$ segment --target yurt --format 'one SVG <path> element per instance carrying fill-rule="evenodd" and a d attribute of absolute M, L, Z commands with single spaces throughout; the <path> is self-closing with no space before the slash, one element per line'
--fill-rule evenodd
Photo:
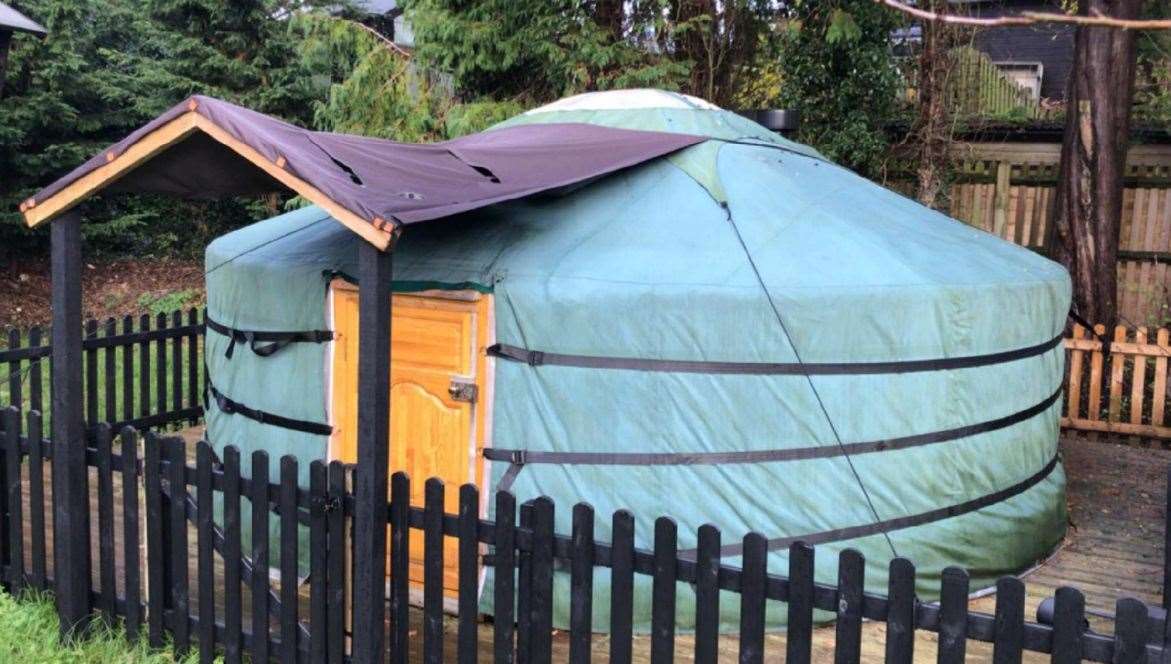
<path fill-rule="evenodd" d="M 696 528 L 708 522 L 723 530 L 725 563 L 738 564 L 740 537 L 755 530 L 770 539 L 769 570 L 784 573 L 789 543 L 800 539 L 817 545 L 818 580 L 834 582 L 837 552 L 851 546 L 866 555 L 868 586 L 885 588 L 887 563 L 896 553 L 916 563 L 920 595 L 930 598 L 948 564 L 970 569 L 975 589 L 1033 564 L 1051 551 L 1065 532 L 1064 478 L 1057 447 L 1064 354 L 1059 342 L 1070 303 L 1070 280 L 1060 265 L 926 208 L 730 112 L 684 94 L 639 90 L 584 94 L 518 115 L 501 126 L 570 122 L 701 135 L 703 143 L 586 183 L 494 205 L 406 229 L 395 250 L 393 268 L 391 467 L 420 480 L 430 477 L 514 492 L 519 501 L 545 495 L 555 500 L 558 532 L 569 532 L 571 505 L 582 500 L 595 506 L 597 539 L 608 539 L 611 512 L 626 508 L 636 516 L 636 546 L 651 548 L 654 518 L 667 514 L 678 522 L 682 550 L 694 548 Z M 206 435 L 214 446 L 268 451 L 274 465 L 281 455 L 354 462 L 357 376 L 357 248 L 362 240 L 317 207 L 305 207 L 224 235 L 207 248 L 209 406 Z M 649 578 L 637 579 L 635 624 L 650 626 Z M 568 622 L 568 572 L 557 572 L 557 623 Z M 693 588 L 679 585 L 679 629 L 691 627 Z M 482 609 L 491 614 L 492 568 L 484 567 Z M 594 600 L 595 625 L 608 626 L 608 601 Z M 737 602 L 723 602 L 725 626 L 735 626 Z M 768 624 L 784 626 L 784 606 L 777 605 Z M 281 341 L 264 341 L 264 332 L 286 332 Z"/>

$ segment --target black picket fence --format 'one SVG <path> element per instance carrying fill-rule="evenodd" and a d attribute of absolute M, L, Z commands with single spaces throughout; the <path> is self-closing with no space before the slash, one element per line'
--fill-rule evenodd
<path fill-rule="evenodd" d="M 87 320 L 83 339 L 85 418 L 88 423 L 110 422 L 115 428 L 128 425 L 141 429 L 160 427 L 186 422 L 194 425 L 202 415 L 203 384 L 202 355 L 205 312 L 190 309 L 121 319 Z M 26 412 L 34 410 L 43 414 L 45 429 L 49 430 L 51 413 L 48 408 L 50 347 L 48 331 L 35 326 L 25 329 L 10 328 L 0 344 L 0 406 L 14 406 Z"/>
<path fill-rule="evenodd" d="M 1024 584 L 1011 576 L 998 581 L 995 615 L 968 611 L 968 575 L 957 567 L 944 570 L 939 602 L 922 602 L 915 596 L 915 566 L 905 558 L 892 560 L 886 595 L 865 592 L 864 558 L 852 549 L 840 553 L 836 585 L 814 582 L 814 548 L 798 543 L 789 548 L 788 570 L 767 569 L 768 540 L 753 532 L 743 538 L 742 568 L 720 562 L 721 532 L 711 525 L 699 528 L 697 549 L 681 552 L 674 520 L 655 520 L 652 550 L 636 549 L 634 515 L 624 510 L 612 515 L 612 541 L 594 540 L 595 513 L 587 503 L 573 506 L 571 534 L 554 532 L 554 503 L 543 497 L 520 504 L 508 491 L 494 494 L 496 520 L 480 518 L 480 492 L 473 484 L 459 487 L 459 513 L 444 513 L 445 484 L 427 480 L 424 505 L 410 505 L 411 480 L 403 473 L 393 475 L 386 517 L 390 535 L 388 650 L 390 662 L 406 663 L 413 641 L 424 662 L 443 662 L 445 640 L 461 664 L 490 660 L 498 664 L 545 664 L 553 659 L 554 575 L 567 568 L 570 575 L 568 661 L 578 664 L 602 657 L 619 664 L 633 661 L 636 575 L 652 576 L 650 661 L 665 664 L 674 659 L 678 582 L 692 584 L 695 602 L 694 661 L 715 662 L 720 639 L 736 638 L 741 663 L 761 663 L 766 656 L 765 616 L 768 603 L 787 604 L 786 663 L 811 662 L 815 609 L 835 614 L 835 663 L 860 662 L 864 619 L 885 622 L 885 662 L 912 663 L 916 631 L 938 632 L 938 662 L 963 662 L 970 641 L 991 642 L 993 662 L 1019 662 L 1023 652 L 1052 653 L 1052 662 L 1153 662 L 1161 659 L 1163 639 L 1143 602 L 1119 600 L 1113 636 L 1088 631 L 1083 594 L 1069 587 L 1058 591 L 1052 626 L 1026 620 Z M 194 466 L 184 441 L 123 427 L 116 438 L 108 425 L 98 425 L 86 459 L 91 470 L 91 593 L 100 617 L 159 647 L 170 638 L 178 652 L 196 649 L 204 662 L 221 653 L 226 661 L 348 662 L 350 535 L 354 505 L 349 466 L 315 461 L 310 465 L 308 488 L 298 485 L 298 460 L 284 456 L 274 482 L 266 452 L 251 455 L 252 477 L 243 477 L 240 454 L 229 446 L 220 460 L 204 441 L 195 446 Z M 22 436 L 17 409 L 4 411 L 2 498 L 3 581 L 10 592 L 53 587 L 45 547 L 53 532 L 46 522 L 46 468 L 53 456 L 39 413 L 30 413 Z M 453 634 L 445 634 L 444 545 L 453 541 L 458 549 L 458 607 Z M 423 531 L 422 607 L 411 607 L 410 530 Z M 597 568 L 609 568 L 609 625 L 593 625 L 594 577 Z M 495 566 L 493 621 L 481 623 L 478 576 L 484 563 Z M 721 591 L 739 596 L 739 634 L 721 636 L 719 626 Z M 270 518 L 278 525 L 279 536 L 253 538 L 246 551 L 242 515 L 249 506 L 251 533 L 269 533 Z M 308 530 L 308 578 L 298 566 L 300 534 Z M 595 627 L 611 632 L 605 652 L 593 652 Z M 417 637 L 412 631 L 412 611 L 422 624 Z M 268 573 L 277 557 L 275 580 Z"/>

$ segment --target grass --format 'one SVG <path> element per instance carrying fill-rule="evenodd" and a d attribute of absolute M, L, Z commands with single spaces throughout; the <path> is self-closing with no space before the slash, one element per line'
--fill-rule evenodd
<path fill-rule="evenodd" d="M 185 310 L 195 305 L 200 300 L 201 292 L 196 289 L 186 289 L 162 294 L 144 293 L 138 297 L 137 302 L 139 308 L 150 313 L 153 317 L 161 313 L 169 313 L 176 310 Z"/>
<path fill-rule="evenodd" d="M 102 664 L 115 663 L 138 664 L 173 664 L 177 662 L 194 664 L 199 658 L 192 654 L 178 659 L 169 648 L 159 651 L 150 650 L 144 640 L 133 644 L 128 642 L 120 628 L 111 627 L 100 621 L 96 622 L 92 633 L 86 638 L 68 645 L 63 645 L 58 638 L 59 624 L 50 595 L 27 594 L 18 600 L 0 591 L 0 662 L 36 662 L 40 664 Z"/>

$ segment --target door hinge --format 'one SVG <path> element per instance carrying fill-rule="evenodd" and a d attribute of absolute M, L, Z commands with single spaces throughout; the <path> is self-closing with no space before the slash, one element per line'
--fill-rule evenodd
<path fill-rule="evenodd" d="M 478 387 L 476 384 L 462 381 L 463 380 L 453 379 L 450 384 L 448 390 L 450 396 L 454 401 L 472 403 L 476 402 L 478 395 Z"/>

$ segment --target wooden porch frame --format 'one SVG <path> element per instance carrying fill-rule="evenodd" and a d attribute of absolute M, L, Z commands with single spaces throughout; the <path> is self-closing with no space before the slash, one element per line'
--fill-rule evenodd
<path fill-rule="evenodd" d="M 232 150 L 287 187 L 316 204 L 367 241 L 359 244 L 359 281 L 372 287 L 361 289 L 359 303 L 359 345 L 362 359 L 358 372 L 358 467 L 355 490 L 355 544 L 354 607 L 356 616 L 352 660 L 361 664 L 381 664 L 386 649 L 385 621 L 386 539 L 381 536 L 386 519 L 388 438 L 390 411 L 390 367 L 392 250 L 399 229 L 381 220 L 367 221 L 330 199 L 324 193 L 285 170 L 284 156 L 273 162 L 196 112 L 196 103 L 192 100 L 188 111 L 139 139 L 121 154 L 107 153 L 106 163 L 43 201 L 27 200 L 19 207 L 30 227 L 51 220 L 52 282 L 52 376 L 53 430 L 55 596 L 63 639 L 84 633 L 92 622 L 89 497 L 82 404 L 81 217 L 74 208 L 79 202 L 148 162 L 154 156 L 200 131 Z M 406 625 L 393 635 L 394 661 L 406 664 Z"/>
<path fill-rule="evenodd" d="M 392 242 L 394 234 L 392 226 L 381 220 L 367 220 L 335 202 L 318 189 L 286 170 L 283 156 L 272 162 L 249 145 L 233 137 L 209 119 L 199 114 L 193 101 L 190 110 L 143 137 L 118 156 L 109 151 L 106 156 L 108 162 L 75 181 L 44 201 L 30 199 L 21 204 L 20 209 L 29 227 L 34 227 L 71 209 L 87 197 L 115 182 L 165 150 L 183 141 L 197 131 L 201 131 L 247 160 L 289 189 L 322 208 L 341 223 L 379 249 L 386 250 Z"/>

